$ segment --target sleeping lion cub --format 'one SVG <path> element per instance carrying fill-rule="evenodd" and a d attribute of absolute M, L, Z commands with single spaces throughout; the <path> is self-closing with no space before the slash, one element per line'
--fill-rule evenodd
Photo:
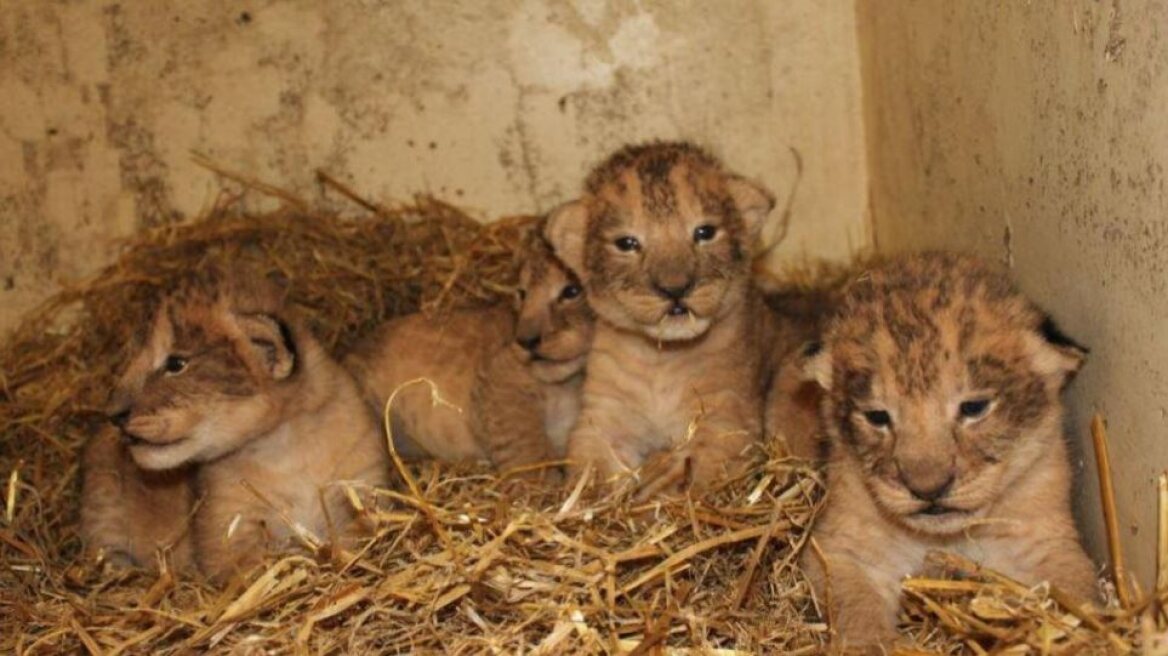
<path fill-rule="evenodd" d="M 144 346 L 130 362 L 111 397 L 109 415 L 121 431 L 125 447 L 119 448 L 101 435 L 87 448 L 83 503 L 84 530 L 90 550 L 111 552 L 120 560 L 142 565 L 161 536 L 191 515 L 190 537 L 195 563 L 210 578 L 221 580 L 257 560 L 266 548 L 288 546 L 302 527 L 321 540 L 347 532 L 355 518 L 341 483 L 385 485 L 389 474 L 385 443 L 365 409 L 351 377 L 330 358 L 304 325 L 289 314 L 276 288 L 253 284 L 245 277 L 213 272 L 184 279 L 160 304 Z M 184 477 L 189 477 L 198 505 L 180 488 Z M 168 530 L 162 531 L 155 521 L 169 515 Z M 176 557 L 189 547 L 177 544 Z"/>
<path fill-rule="evenodd" d="M 591 464 L 604 479 L 645 466 L 642 496 L 688 484 L 703 486 L 741 466 L 761 432 L 761 349 L 768 317 L 751 282 L 751 247 L 775 201 L 763 187 L 725 171 L 717 160 L 686 142 L 629 146 L 610 157 L 587 177 L 584 196 L 555 210 L 544 229 L 557 254 L 581 279 L 599 319 L 583 391 L 583 408 L 568 441 L 569 458 L 580 468 Z"/>
<path fill-rule="evenodd" d="M 873 268 L 847 286 L 825 331 L 821 350 L 809 360 L 808 371 L 826 392 L 820 408 L 830 442 L 827 505 L 812 533 L 825 558 L 827 575 L 809 548 L 803 562 L 823 598 L 830 598 L 838 639 L 848 647 L 866 647 L 873 651 L 894 639 L 901 577 L 920 571 L 926 552 L 935 549 L 954 551 L 1029 584 L 1045 580 L 1084 601 L 1095 597 L 1095 570 L 1080 545 L 1070 510 L 1071 471 L 1064 441 L 1061 391 L 1082 363 L 1086 351 L 1058 332 L 1051 320 L 1020 294 L 1004 274 L 968 256 L 936 253 L 913 256 Z"/>
<path fill-rule="evenodd" d="M 539 235 L 529 240 L 520 276 L 518 312 L 504 306 L 475 310 L 457 310 L 434 317 L 416 314 L 391 320 L 357 346 L 344 362 L 361 384 L 367 402 L 380 418 L 387 400 L 398 389 L 391 413 L 395 449 L 408 459 L 429 457 L 449 462 L 488 460 L 501 471 L 564 457 L 566 435 L 579 409 L 579 391 L 592 334 L 593 317 L 578 282 L 554 257 Z M 402 385 L 421 378 L 431 380 L 443 402 L 435 403 L 430 387 L 424 384 Z"/>

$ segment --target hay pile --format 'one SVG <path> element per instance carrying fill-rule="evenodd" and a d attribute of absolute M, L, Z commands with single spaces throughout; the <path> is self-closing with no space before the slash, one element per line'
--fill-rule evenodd
<path fill-rule="evenodd" d="M 78 448 L 102 418 L 99 409 L 136 333 L 145 323 L 162 283 L 175 274 L 223 257 L 288 277 L 293 300 L 307 310 L 324 345 L 339 353 L 377 322 L 405 312 L 491 302 L 511 293 L 517 267 L 516 246 L 533 223 L 523 217 L 482 226 L 456 209 L 427 198 L 390 211 L 365 202 L 332 183 L 371 213 L 360 220 L 311 211 L 297 198 L 275 213 L 247 216 L 227 201 L 199 221 L 156 229 L 135 239 L 116 263 L 89 281 L 60 293 L 26 321 L 0 350 L 0 475 L 6 476 L 4 515 L 0 528 L 0 650 L 4 653 L 184 653 L 207 650 L 249 653 L 658 653 L 663 647 L 796 654 L 821 653 L 829 635 L 796 561 L 823 495 L 817 472 L 774 453 L 748 474 L 703 498 L 635 505 L 621 490 L 601 499 L 585 493 L 582 483 L 553 492 L 472 469 L 420 465 L 402 472 L 411 485 L 381 492 L 381 503 L 364 511 L 375 532 L 356 553 L 313 552 L 275 557 L 222 590 L 164 572 L 109 572 L 81 558 L 76 529 Z M 909 580 L 906 619 L 918 643 L 943 654 L 1001 652 L 1011 644 L 1092 653 L 1148 643 L 1135 610 L 1107 615 L 1071 613 L 1042 589 L 1032 591 L 984 572 L 953 571 L 961 580 Z"/>

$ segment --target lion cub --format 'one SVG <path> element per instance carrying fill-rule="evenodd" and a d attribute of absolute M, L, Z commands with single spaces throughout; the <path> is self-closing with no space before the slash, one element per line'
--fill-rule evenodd
<path fill-rule="evenodd" d="M 895 638 L 900 579 L 921 569 L 926 552 L 935 549 L 954 551 L 1030 584 L 1045 580 L 1084 601 L 1095 596 L 1095 570 L 1081 547 L 1071 515 L 1069 495 L 1072 474 L 1064 441 L 1061 391 L 1083 362 L 1085 350 L 1058 332 L 1052 321 L 1017 291 L 1005 275 L 970 257 L 932 252 L 874 267 L 843 289 L 840 305 L 826 327 L 821 350 L 810 358 L 807 371 L 826 391 L 820 408 L 830 443 L 827 505 L 813 531 L 827 568 L 808 549 L 803 561 L 821 595 L 831 599 L 838 640 L 850 647 L 886 643 Z"/>
<path fill-rule="evenodd" d="M 644 496 L 688 483 L 703 487 L 748 460 L 747 450 L 761 436 L 762 343 L 766 338 L 766 316 L 751 278 L 751 247 L 775 202 L 767 190 L 725 170 L 712 156 L 687 143 L 655 143 L 628 147 L 611 156 L 587 177 L 583 197 L 558 208 L 549 218 L 544 232 L 559 257 L 578 275 L 599 318 L 583 391 L 583 408 L 568 441 L 569 458 L 580 468 L 592 464 L 604 479 L 647 465 L 640 493 Z"/>
<path fill-rule="evenodd" d="M 520 277 L 518 311 L 504 305 L 478 310 L 458 310 L 432 317 L 418 313 L 389 321 L 354 349 L 344 362 L 361 384 L 367 402 L 380 418 L 389 397 L 397 391 L 391 414 L 395 448 L 406 458 L 433 458 L 449 462 L 489 460 L 499 471 L 564 457 L 566 435 L 578 412 L 580 388 L 594 320 L 578 281 L 554 258 L 550 249 L 537 234 L 528 244 Z M 402 385 L 420 379 L 430 380 L 443 402 L 435 403 L 429 384 Z"/>
<path fill-rule="evenodd" d="M 99 436 L 89 448 L 83 498 L 86 536 L 91 549 L 106 549 L 135 564 L 143 564 L 143 546 L 157 541 L 157 518 L 169 513 L 172 525 L 192 512 L 191 497 L 182 492 L 178 483 L 141 485 L 172 473 L 180 482 L 187 471 L 199 501 L 191 516 L 190 536 L 195 563 L 210 578 L 222 580 L 258 559 L 265 548 L 287 546 L 302 530 L 320 538 L 347 532 L 355 516 L 341 483 L 383 485 L 389 480 L 386 447 L 350 376 L 328 356 L 304 325 L 290 316 L 277 290 L 216 271 L 190 276 L 166 296 L 155 316 L 146 343 L 129 364 L 112 395 L 108 413 L 123 435 L 124 451 L 112 449 L 108 440 Z M 175 503 L 170 509 L 159 508 L 162 502 Z M 127 503 L 110 503 L 121 495 Z"/>

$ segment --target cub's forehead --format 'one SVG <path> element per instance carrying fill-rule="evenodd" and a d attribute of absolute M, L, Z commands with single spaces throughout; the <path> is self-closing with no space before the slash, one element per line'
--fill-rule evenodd
<path fill-rule="evenodd" d="M 717 159 L 692 144 L 681 142 L 630 146 L 618 152 L 593 170 L 586 180 L 586 193 L 596 202 L 595 213 L 610 221 L 617 221 L 630 212 L 653 217 L 669 217 L 685 211 L 703 211 L 709 213 L 719 213 L 727 208 L 727 197 L 725 191 L 725 172 Z"/>
<path fill-rule="evenodd" d="M 576 279 L 566 268 L 554 254 L 551 248 L 542 238 L 537 237 L 531 240 L 523 252 L 523 261 L 520 271 L 520 284 L 527 287 L 533 287 L 543 285 L 563 285 L 566 281 Z"/>
<path fill-rule="evenodd" d="M 869 268 L 844 287 L 831 329 L 845 329 L 856 324 L 866 325 L 906 323 L 907 338 L 915 336 L 914 326 L 942 325 L 953 322 L 973 325 L 995 322 L 1028 327 L 1037 320 L 1037 312 L 1004 273 L 976 258 L 952 253 L 925 253 L 904 258 Z"/>
<path fill-rule="evenodd" d="M 1042 316 L 1014 287 L 1006 275 L 971 257 L 949 254 L 925 254 L 870 269 L 846 287 L 838 307 L 824 334 L 824 341 L 831 347 L 836 366 L 844 370 L 881 371 L 904 392 L 926 392 L 950 375 L 970 375 L 988 356 L 1000 363 L 1022 365 L 1023 334 L 1038 327 Z"/>
<path fill-rule="evenodd" d="M 216 275 L 198 274 L 177 280 L 163 290 L 157 306 L 155 321 L 171 333 L 173 340 L 181 342 L 204 342 L 217 340 L 222 336 L 224 321 L 230 307 L 236 303 L 236 295 L 229 283 Z"/>
<path fill-rule="evenodd" d="M 189 298 L 169 298 L 160 309 L 175 341 L 184 343 L 217 341 L 222 335 L 223 306 L 214 298 L 203 297 Z"/>
<path fill-rule="evenodd" d="M 625 185 L 630 179 L 643 180 L 650 183 L 666 179 L 674 169 L 683 168 L 698 172 L 721 172 L 721 163 L 711 155 L 695 145 L 684 142 L 663 142 L 657 143 L 627 146 L 614 154 L 592 170 L 585 182 L 586 191 L 595 195 L 600 193 L 604 187 Z"/>

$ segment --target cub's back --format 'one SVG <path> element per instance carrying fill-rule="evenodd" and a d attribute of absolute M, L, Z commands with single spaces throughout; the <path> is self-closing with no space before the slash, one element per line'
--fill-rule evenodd
<path fill-rule="evenodd" d="M 354 374 L 367 405 L 380 417 L 389 398 L 397 391 L 392 412 L 395 448 L 406 458 L 429 457 L 450 461 L 473 460 L 486 457 L 473 437 L 468 420 L 476 371 L 483 360 L 506 346 L 512 339 L 514 320 L 510 312 L 501 306 L 477 310 L 456 310 L 434 315 L 414 314 L 390 320 L 355 347 L 345 359 L 345 366 Z M 435 404 L 428 384 L 420 382 L 401 387 L 418 379 L 428 380 L 445 403 Z"/>

